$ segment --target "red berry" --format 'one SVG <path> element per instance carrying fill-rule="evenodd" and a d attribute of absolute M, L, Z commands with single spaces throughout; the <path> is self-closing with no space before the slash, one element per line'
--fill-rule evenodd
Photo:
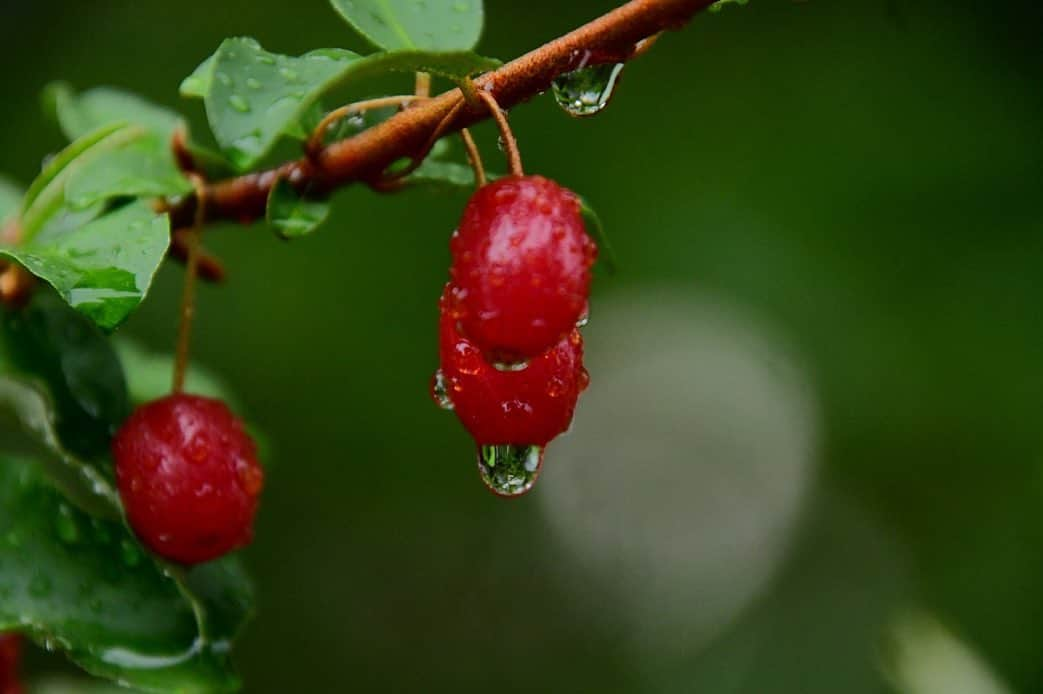
<path fill-rule="evenodd" d="M 479 445 L 543 446 L 569 427 L 579 394 L 586 385 L 587 377 L 582 364 L 582 338 L 575 328 L 551 349 L 531 360 L 519 370 L 501 370 L 489 363 L 474 343 L 460 334 L 451 312 L 447 308 L 447 296 L 451 291 L 450 285 L 443 294 L 440 328 L 441 382 L 457 416 Z"/>
<path fill-rule="evenodd" d="M 265 475 L 257 460 L 255 444 L 233 413 L 220 401 L 192 395 L 174 394 L 137 408 L 118 433 L 113 443 L 117 482 L 130 525 L 144 544 L 160 556 L 184 564 L 194 564 L 214 559 L 249 543 L 252 538 L 252 525 Z"/>
<path fill-rule="evenodd" d="M 21 694 L 23 690 L 19 682 L 18 671 L 21 647 L 21 636 L 14 634 L 0 635 L 0 694 Z"/>
<path fill-rule="evenodd" d="M 460 323 L 460 331 L 492 359 L 503 362 L 514 362 L 538 356 L 568 336 L 585 310 L 589 292 L 590 272 L 598 250 L 584 229 L 578 196 L 544 177 L 505 177 L 478 190 L 467 204 L 459 229 L 451 239 L 453 296 L 452 309 Z"/>

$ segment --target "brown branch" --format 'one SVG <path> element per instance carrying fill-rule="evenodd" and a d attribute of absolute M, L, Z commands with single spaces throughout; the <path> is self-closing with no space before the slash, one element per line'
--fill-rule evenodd
<path fill-rule="evenodd" d="M 441 124 L 443 137 L 483 120 L 491 115 L 485 105 L 466 103 L 460 90 L 455 89 L 414 106 L 351 138 L 328 145 L 313 161 L 306 157 L 269 170 L 207 184 L 206 192 L 206 221 L 231 220 L 246 223 L 264 216 L 268 193 L 277 180 L 284 179 L 303 192 L 323 195 L 338 187 L 357 181 L 377 182 L 385 169 L 402 158 L 417 158 Z M 488 92 L 506 110 L 548 89 L 554 78 L 581 65 L 626 61 L 634 56 L 636 44 L 663 31 L 682 27 L 699 11 L 711 5 L 714 0 L 632 0 L 606 14 L 474 80 L 475 87 Z M 195 217 L 195 196 L 189 196 L 170 211 L 174 228 L 190 227 Z M 447 119 L 454 107 L 458 111 Z"/>

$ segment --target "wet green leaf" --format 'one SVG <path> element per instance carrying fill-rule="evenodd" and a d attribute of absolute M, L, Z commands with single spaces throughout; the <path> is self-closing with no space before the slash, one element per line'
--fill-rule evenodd
<path fill-rule="evenodd" d="M 132 94 L 109 88 L 95 88 L 78 94 L 66 83 L 55 83 L 48 86 L 44 96 L 67 137 L 74 140 L 102 127 L 122 124 L 140 127 L 145 131 L 142 136 L 86 162 L 70 175 L 65 187 L 66 202 L 74 208 L 83 208 L 119 196 L 154 197 L 178 195 L 191 192 L 191 184 L 180 172 L 171 149 L 171 139 L 175 130 L 184 125 L 181 116 Z"/>
<path fill-rule="evenodd" d="M 137 201 L 96 219 L 78 228 L 59 234 L 47 234 L 17 247 L 0 247 L 0 256 L 17 261 L 32 273 L 52 285 L 67 302 L 92 319 L 101 329 L 112 330 L 119 326 L 142 301 L 165 254 L 169 243 L 169 223 L 166 216 L 156 214 L 147 202 Z"/>
<path fill-rule="evenodd" d="M 186 571 L 152 561 L 121 522 L 94 518 L 69 505 L 50 485 L 38 466 L 31 462 L 8 458 L 0 459 L 0 563 L 5 568 L 0 576 L 0 630 L 22 631 L 38 642 L 62 651 L 91 674 L 116 680 L 126 685 L 153 692 L 222 692 L 238 690 L 238 680 L 227 661 L 230 643 L 249 614 L 253 593 L 237 563 L 225 559 Z"/>
<path fill-rule="evenodd" d="M 363 56 L 341 49 L 322 49 L 297 57 L 266 52 L 256 41 L 246 38 L 232 38 L 223 42 L 215 54 L 206 60 L 182 85 L 182 95 L 203 98 L 209 122 L 215 138 L 227 156 L 239 170 L 249 170 L 268 154 L 282 135 L 303 139 L 308 135 L 302 123 L 324 93 L 351 80 L 388 71 L 410 71 L 423 70 L 457 77 L 495 67 L 499 62 L 469 53 L 440 54 L 421 51 L 400 51 Z"/>
<path fill-rule="evenodd" d="M 475 47 L 481 35 L 483 26 L 483 0 L 331 0 L 331 5 L 353 28 L 374 45 L 387 50 L 404 49 L 421 49 L 434 51 L 467 50 Z"/>
<path fill-rule="evenodd" d="M 110 123 L 79 138 L 51 159 L 30 186 L 23 201 L 22 215 L 22 237 L 25 242 L 31 241 L 38 235 L 45 232 L 49 223 L 59 220 L 70 211 L 65 199 L 65 185 L 74 173 L 99 157 L 145 136 L 148 132 L 141 127 Z"/>
<path fill-rule="evenodd" d="M 285 180 L 280 180 L 273 186 L 269 195 L 266 214 L 267 221 L 275 229 L 279 236 L 285 239 L 299 238 L 315 231 L 329 217 L 330 205 L 327 200 L 311 200 L 304 198 Z"/>

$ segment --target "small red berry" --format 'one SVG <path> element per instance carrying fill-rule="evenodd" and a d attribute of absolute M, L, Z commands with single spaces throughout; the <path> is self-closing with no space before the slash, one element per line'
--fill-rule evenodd
<path fill-rule="evenodd" d="M 133 413 L 115 437 L 113 445 L 117 483 L 130 525 L 143 543 L 160 556 L 184 564 L 195 564 L 217 558 L 251 542 L 254 516 L 264 481 L 264 473 L 257 460 L 255 444 L 233 413 L 220 401 L 192 395 L 174 394 L 142 406 Z"/>
<path fill-rule="evenodd" d="M 23 690 L 20 684 L 18 671 L 21 647 L 21 637 L 16 634 L 0 635 L 0 694 L 22 694 Z"/>
<path fill-rule="evenodd" d="M 459 321 L 461 332 L 495 361 L 517 362 L 544 353 L 569 334 L 585 310 L 589 293 L 590 271 L 597 254 L 597 247 L 585 231 L 577 195 L 540 176 L 504 177 L 479 189 L 468 203 L 458 230 L 451 239 L 453 296 L 451 310 Z"/>
<path fill-rule="evenodd" d="M 502 370 L 488 362 L 473 342 L 460 334 L 446 300 L 452 286 L 447 286 L 442 302 L 440 329 L 441 377 L 436 379 L 464 426 L 479 445 L 543 446 L 569 427 L 579 394 L 585 386 L 587 377 L 582 365 L 582 338 L 575 328 L 548 351 L 510 370 Z"/>

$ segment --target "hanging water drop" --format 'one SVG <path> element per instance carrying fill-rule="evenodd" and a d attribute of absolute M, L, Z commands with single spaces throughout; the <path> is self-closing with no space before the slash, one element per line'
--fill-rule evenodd
<path fill-rule="evenodd" d="M 448 393 L 448 389 L 444 373 L 441 369 L 438 369 L 433 376 L 431 386 L 431 396 L 433 401 L 443 410 L 454 410 L 454 405 Z"/>
<path fill-rule="evenodd" d="M 534 445 L 481 445 L 478 452 L 478 467 L 482 480 L 493 493 L 505 497 L 513 497 L 525 494 L 533 487 L 540 472 L 543 460 L 543 447 Z"/>
<path fill-rule="evenodd" d="M 608 104 L 618 83 L 624 63 L 598 65 L 580 69 L 561 75 L 552 82 L 552 90 L 556 101 L 560 107 L 573 117 L 589 117 L 601 112 Z"/>

